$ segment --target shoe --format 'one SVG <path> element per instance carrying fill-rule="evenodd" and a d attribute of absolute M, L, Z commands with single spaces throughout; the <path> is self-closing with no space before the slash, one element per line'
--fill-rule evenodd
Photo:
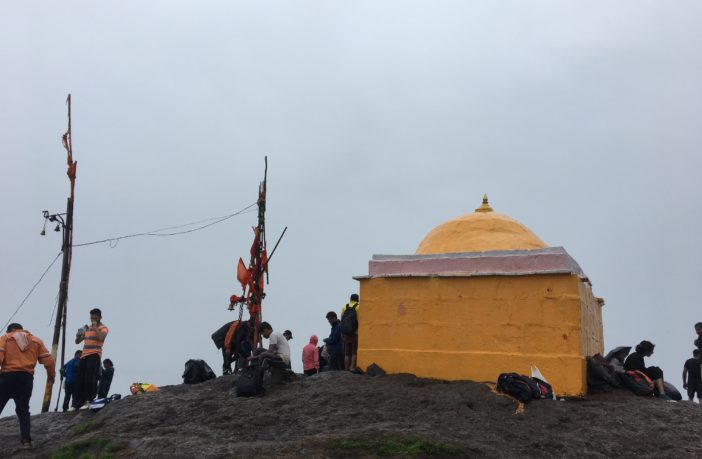
<path fill-rule="evenodd" d="M 31 440 L 26 439 L 22 439 L 20 448 L 23 450 L 31 450 L 32 448 L 32 444 Z"/>
<path fill-rule="evenodd" d="M 78 409 L 80 410 L 85 410 L 89 409 L 90 405 L 90 404 L 91 403 L 87 402 Z"/>

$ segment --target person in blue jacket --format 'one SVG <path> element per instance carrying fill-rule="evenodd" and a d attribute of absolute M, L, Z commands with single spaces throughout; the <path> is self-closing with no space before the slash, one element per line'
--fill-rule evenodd
<path fill-rule="evenodd" d="M 79 370 L 80 358 L 82 354 L 82 350 L 77 350 L 74 355 L 74 358 L 68 361 L 64 366 L 62 370 L 64 377 L 64 381 L 65 393 L 62 408 L 63 412 L 67 411 L 70 405 L 70 400 L 74 393 L 76 377 L 77 373 Z"/>
<path fill-rule="evenodd" d="M 328 366 L 330 371 L 342 370 L 344 366 L 344 358 L 343 343 L 341 335 L 341 324 L 336 313 L 333 310 L 327 313 L 326 318 L 331 326 L 331 331 L 329 337 L 323 340 L 327 347 L 327 351 L 330 357 Z"/>

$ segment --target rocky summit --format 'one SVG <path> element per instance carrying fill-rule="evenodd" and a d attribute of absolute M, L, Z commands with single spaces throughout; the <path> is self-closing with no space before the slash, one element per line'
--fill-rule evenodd
<path fill-rule="evenodd" d="M 97 412 L 85 411 L 35 415 L 32 419 L 34 451 L 20 451 L 17 417 L 9 416 L 0 420 L 0 457 L 90 458 L 193 457 L 332 457 L 354 456 L 373 457 L 605 457 L 702 457 L 699 427 L 702 423 L 702 408 L 687 402 L 666 402 L 650 397 L 638 397 L 623 391 L 566 400 L 541 400 L 522 405 L 485 384 L 421 379 L 409 374 L 374 377 L 331 371 L 271 388 L 264 397 L 236 398 L 234 387 L 236 376 L 225 376 L 199 384 L 163 387 L 159 392 L 124 397 Z M 5 414 L 11 413 L 11 402 Z"/>

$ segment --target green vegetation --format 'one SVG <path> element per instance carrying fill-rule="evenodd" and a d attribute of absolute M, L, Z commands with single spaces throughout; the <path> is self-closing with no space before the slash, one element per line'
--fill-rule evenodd
<path fill-rule="evenodd" d="M 94 421 L 87 421 L 87 422 L 79 424 L 70 429 L 70 434 L 74 436 L 84 433 L 90 432 L 95 430 L 102 426 L 102 422 Z"/>
<path fill-rule="evenodd" d="M 361 455 L 380 456 L 400 456 L 405 457 L 410 456 L 433 457 L 460 457 L 465 456 L 464 451 L 456 446 L 440 443 L 433 440 L 417 437 L 406 437 L 392 436 L 387 434 L 380 437 L 355 436 L 335 441 L 329 448 L 335 456 L 357 456 Z"/>
<path fill-rule="evenodd" d="M 101 437 L 91 437 L 63 446 L 51 456 L 54 459 L 72 459 L 76 458 L 83 459 L 110 459 L 114 453 L 120 449 L 118 445 L 112 441 Z"/>

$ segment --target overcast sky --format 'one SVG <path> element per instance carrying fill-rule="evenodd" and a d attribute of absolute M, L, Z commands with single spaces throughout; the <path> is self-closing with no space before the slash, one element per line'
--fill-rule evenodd
<path fill-rule="evenodd" d="M 268 240 L 290 227 L 271 265 L 264 316 L 277 330 L 292 329 L 293 364 L 300 371 L 299 353 L 311 334 L 328 335 L 327 310 L 338 310 L 358 287 L 352 276 L 367 273 L 367 261 L 374 253 L 411 254 L 432 227 L 477 207 L 484 192 L 494 208 L 526 224 L 549 245 L 565 247 L 592 280 L 595 294 L 604 298 L 605 348 L 651 340 L 658 345 L 650 364 L 659 365 L 680 389 L 682 364 L 691 355 L 694 323 L 702 319 L 698 295 L 702 257 L 701 150 L 702 102 L 702 3 L 695 1 L 514 1 L 194 2 L 61 2 L 7 1 L 0 3 L 0 130 L 2 145 L 0 280 L 2 324 L 60 249 L 60 236 L 49 229 L 43 238 L 41 210 L 64 211 L 69 188 L 60 138 L 66 127 L 65 96 L 73 93 L 73 140 L 77 171 L 74 243 L 155 229 L 231 213 L 255 201 L 265 154 L 269 157 Z M 187 358 L 204 358 L 219 374 L 222 363 L 209 335 L 234 316 L 226 310 L 229 295 L 240 290 L 235 279 L 236 261 L 247 254 L 256 214 L 246 214 L 203 231 L 177 237 L 128 239 L 111 248 L 107 244 L 75 248 L 70 288 L 68 336 L 87 321 L 89 308 L 100 307 L 110 331 L 104 352 L 117 366 L 112 391 L 126 394 L 131 381 L 177 384 Z M 49 344 L 52 336 L 50 321 L 61 273 L 57 262 L 15 319 Z M 38 411 L 46 372 L 38 367 L 32 409 Z"/>

